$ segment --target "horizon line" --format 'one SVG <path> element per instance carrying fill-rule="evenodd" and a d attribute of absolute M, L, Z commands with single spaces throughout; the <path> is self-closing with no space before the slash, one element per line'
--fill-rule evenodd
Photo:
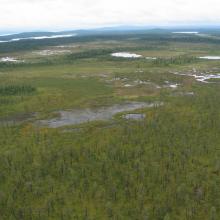
<path fill-rule="evenodd" d="M 220 24 L 170 24 L 162 25 L 164 24 L 157 25 L 151 24 L 153 25 L 140 25 L 136 24 L 132 25 L 122 25 L 118 24 L 120 25 L 108 25 L 89 27 L 83 27 L 79 28 L 75 27 L 71 28 L 72 27 L 66 28 L 62 28 L 64 29 L 58 28 L 51 29 L 49 28 L 19 28 L 0 30 L 0 36 L 4 36 L 22 33 L 35 32 L 50 32 L 50 33 L 74 31 L 86 31 L 93 30 L 112 29 L 112 30 L 116 29 L 120 32 L 120 27 L 122 31 L 127 30 L 137 29 L 138 30 L 147 30 L 160 29 L 164 30 L 171 29 L 181 29 L 208 28 L 220 28 Z"/>

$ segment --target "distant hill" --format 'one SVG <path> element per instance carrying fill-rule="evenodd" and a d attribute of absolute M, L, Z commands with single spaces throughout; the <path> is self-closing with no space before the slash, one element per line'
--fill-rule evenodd
<path fill-rule="evenodd" d="M 0 33 L 0 42 L 3 41 L 10 41 L 14 39 L 25 38 L 34 38 L 47 37 L 58 36 L 62 37 L 63 34 L 65 36 L 64 37 L 68 35 L 74 35 L 74 34 L 82 36 L 89 35 L 95 35 L 118 34 L 122 34 L 127 33 L 125 34 L 134 33 L 143 33 L 145 32 L 150 33 L 148 32 L 157 33 L 166 33 L 182 31 L 182 32 L 193 31 L 204 32 L 202 33 L 211 32 L 220 32 L 220 27 L 218 26 L 198 26 L 194 25 L 196 26 L 175 26 L 171 27 L 167 26 L 160 27 L 154 26 L 122 26 L 106 27 L 90 29 L 81 29 L 75 30 L 59 31 L 55 32 L 47 31 L 42 31 L 26 32 L 18 33 L 14 34 L 4 35 Z"/>

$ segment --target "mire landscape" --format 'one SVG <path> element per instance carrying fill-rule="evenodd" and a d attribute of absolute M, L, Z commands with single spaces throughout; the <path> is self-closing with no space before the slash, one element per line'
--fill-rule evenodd
<path fill-rule="evenodd" d="M 82 220 L 101 220 L 105 219 L 124 220 L 220 220 L 220 85 L 220 31 L 208 30 L 192 33 L 158 30 L 149 31 L 117 32 L 81 34 L 48 38 L 24 36 L 22 40 L 12 40 L 7 37 L 0 37 L 0 219 L 5 220 Z"/>

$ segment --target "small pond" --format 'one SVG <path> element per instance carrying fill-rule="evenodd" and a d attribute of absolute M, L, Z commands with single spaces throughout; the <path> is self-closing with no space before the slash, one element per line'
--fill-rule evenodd
<path fill-rule="evenodd" d="M 123 115 L 123 118 L 129 120 L 141 120 L 145 118 L 145 114 L 135 113 L 129 113 L 131 114 L 127 114 Z"/>
<path fill-rule="evenodd" d="M 128 111 L 133 111 L 138 109 L 156 107 L 161 105 L 161 103 L 156 103 L 134 102 L 129 102 L 131 103 L 116 104 L 112 106 L 93 109 L 78 109 L 67 111 L 59 111 L 59 117 L 52 119 L 46 120 L 42 120 L 37 122 L 38 125 L 45 126 L 53 128 L 56 128 L 64 126 L 73 125 L 89 122 L 99 120 L 107 120 L 112 119 L 115 114 Z M 126 117 L 137 117 L 135 118 L 141 117 L 138 115 L 134 116 L 131 115 Z"/>

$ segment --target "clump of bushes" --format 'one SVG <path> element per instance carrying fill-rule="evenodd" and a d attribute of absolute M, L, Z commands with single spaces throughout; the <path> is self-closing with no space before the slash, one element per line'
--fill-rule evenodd
<path fill-rule="evenodd" d="M 90 50 L 77 53 L 75 53 L 68 55 L 67 56 L 68 59 L 71 60 L 81 59 L 94 58 L 94 57 L 106 55 L 111 53 L 115 50 L 109 49 L 93 49 L 95 50 Z"/>
<path fill-rule="evenodd" d="M 153 61 L 153 64 L 159 66 L 164 66 L 175 65 L 190 64 L 198 61 L 199 60 L 195 57 L 187 56 L 181 56 L 177 57 L 165 58 L 160 58 L 156 60 Z"/>
<path fill-rule="evenodd" d="M 5 86 L 1 86 L 0 89 L 0 94 L 1 96 L 5 96 L 22 95 L 28 95 L 34 93 L 36 90 L 36 88 L 30 85 L 9 85 Z"/>

